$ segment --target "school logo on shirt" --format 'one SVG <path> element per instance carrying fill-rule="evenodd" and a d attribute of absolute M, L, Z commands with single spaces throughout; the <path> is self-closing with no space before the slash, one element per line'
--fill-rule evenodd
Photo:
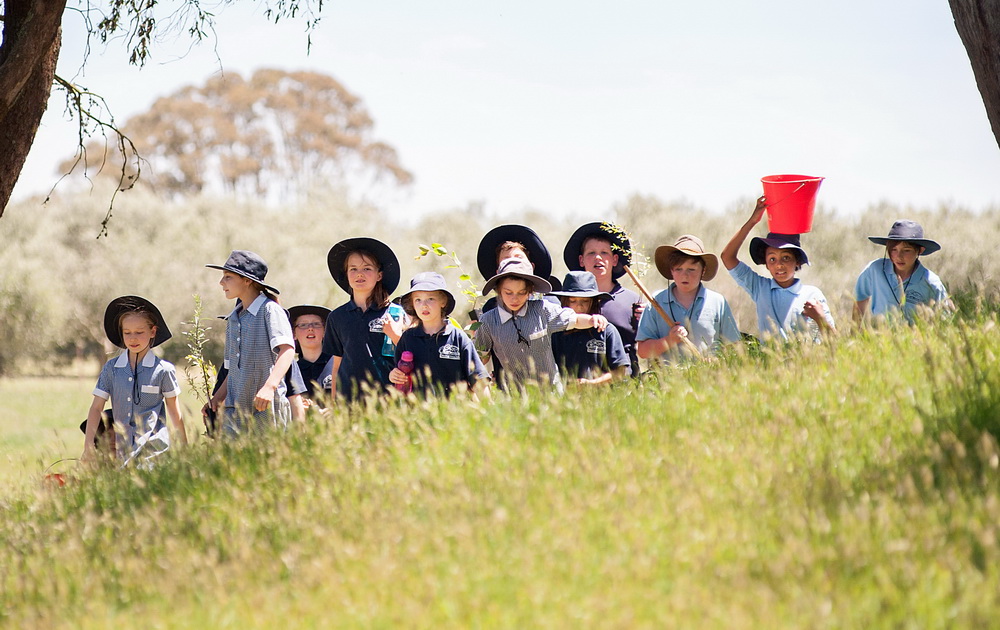
<path fill-rule="evenodd" d="M 606 354 L 606 345 L 605 341 L 601 340 L 592 339 L 587 342 L 586 346 L 586 350 L 588 353 L 599 354 Z"/>
<path fill-rule="evenodd" d="M 449 344 L 445 344 L 439 348 L 439 359 L 460 360 L 461 356 L 460 350 L 457 345 Z"/>
<path fill-rule="evenodd" d="M 373 320 L 369 322 L 369 332 L 375 333 L 379 333 L 383 332 L 384 318 L 379 318 Z"/>

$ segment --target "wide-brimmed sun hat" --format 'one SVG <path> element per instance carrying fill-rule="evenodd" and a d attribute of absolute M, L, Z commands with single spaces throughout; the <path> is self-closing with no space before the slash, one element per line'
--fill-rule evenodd
<path fill-rule="evenodd" d="M 766 255 L 766 251 L 768 247 L 780 249 L 790 249 L 797 252 L 797 257 L 798 265 L 809 264 L 808 258 L 805 252 L 800 245 L 800 235 L 796 234 L 790 234 L 769 233 L 766 238 L 755 237 L 750 241 L 749 248 L 750 256 L 754 263 L 761 265 L 765 264 Z"/>
<path fill-rule="evenodd" d="M 422 272 L 415 275 L 410 282 L 410 290 L 405 294 L 400 297 L 399 302 L 405 311 L 411 316 L 416 317 L 416 312 L 412 302 L 412 294 L 417 291 L 439 291 L 445 293 L 447 297 L 447 303 L 443 311 L 443 315 L 446 319 L 455 308 L 456 300 L 453 294 L 448 290 L 446 282 L 444 278 L 440 273 L 434 272 Z"/>
<path fill-rule="evenodd" d="M 624 267 L 631 264 L 631 245 L 623 230 L 607 222 L 592 222 L 579 227 L 568 240 L 563 252 L 564 262 L 569 270 L 575 271 L 584 270 L 579 261 L 583 246 L 588 239 L 594 237 L 609 241 L 612 245 L 612 253 L 618 255 L 618 263 L 612 270 L 612 278 L 616 279 L 625 274 Z"/>
<path fill-rule="evenodd" d="M 497 260 L 497 248 L 505 242 L 510 241 L 521 243 L 527 250 L 530 261 L 534 266 L 534 273 L 544 278 L 550 276 L 552 269 L 552 262 L 550 253 L 536 232 L 527 226 L 515 224 L 496 226 L 488 232 L 481 240 L 477 253 L 477 264 L 479 271 L 483 278 L 489 278 L 495 275 L 499 266 Z"/>
<path fill-rule="evenodd" d="M 593 273 L 586 271 L 571 271 L 564 277 L 561 288 L 550 291 L 548 295 L 560 297 L 592 298 L 597 299 L 599 303 L 609 300 L 612 296 L 608 293 L 600 291 L 597 284 L 596 278 Z"/>
<path fill-rule="evenodd" d="M 870 236 L 867 238 L 874 243 L 885 246 L 891 241 L 902 241 L 911 242 L 924 247 L 923 255 L 929 255 L 941 249 L 941 246 L 935 241 L 924 238 L 924 233 L 921 225 L 911 220 L 899 220 L 894 222 L 886 237 Z"/>
<path fill-rule="evenodd" d="M 287 310 L 290 322 L 294 325 L 297 318 L 304 315 L 317 315 L 325 324 L 331 311 L 331 309 L 318 305 L 303 304 L 291 307 Z"/>
<path fill-rule="evenodd" d="M 363 251 L 367 252 L 376 258 L 381 269 L 383 287 L 389 295 L 397 288 L 400 278 L 400 266 L 397 258 L 389 246 L 375 239 L 366 237 L 357 237 L 343 240 L 335 244 L 328 253 L 328 268 L 335 282 L 347 293 L 351 294 L 352 290 L 344 268 L 345 262 L 352 252 Z"/>
<path fill-rule="evenodd" d="M 208 264 L 204 266 L 231 272 L 256 282 L 269 291 L 275 294 L 281 294 L 278 289 L 270 285 L 266 284 L 264 280 L 268 271 L 268 266 L 264 259 L 257 254 L 247 250 L 233 250 L 224 265 Z"/>
<path fill-rule="evenodd" d="M 160 312 L 154 304 L 147 299 L 137 296 L 128 295 L 116 298 L 110 302 L 106 309 L 104 317 L 104 326 L 106 334 L 111 343 L 120 348 L 125 348 L 120 327 L 121 317 L 130 312 L 140 312 L 147 311 L 152 314 L 157 331 L 151 347 L 159 345 L 171 338 L 171 334 Z"/>
<path fill-rule="evenodd" d="M 512 277 L 522 279 L 532 285 L 534 292 L 543 293 L 550 293 L 552 289 L 551 283 L 535 274 L 530 263 L 521 259 L 513 258 L 502 260 L 496 274 L 487 281 L 482 290 L 482 295 L 486 295 L 495 288 L 498 282 L 506 278 Z"/>
<path fill-rule="evenodd" d="M 672 280 L 672 271 L 669 266 L 668 259 L 673 252 L 678 251 L 688 256 L 701 258 L 704 264 L 703 281 L 710 281 L 716 276 L 719 265 L 717 256 L 706 251 L 700 238 L 692 235 L 681 235 L 673 245 L 666 245 L 660 246 L 655 250 L 654 257 L 655 264 L 660 274 L 668 280 Z"/>

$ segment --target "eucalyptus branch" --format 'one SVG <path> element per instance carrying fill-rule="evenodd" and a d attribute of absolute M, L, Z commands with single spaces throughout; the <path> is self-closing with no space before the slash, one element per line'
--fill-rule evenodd
<path fill-rule="evenodd" d="M 444 269 L 457 269 L 459 272 L 459 289 L 462 294 L 465 295 L 472 309 L 476 308 L 478 301 L 481 297 L 481 293 L 478 286 L 473 282 L 472 277 L 469 273 L 465 272 L 459 259 L 456 253 L 447 249 L 445 246 L 439 243 L 433 243 L 429 246 L 422 244 L 418 245 L 419 253 L 414 260 L 419 260 L 432 253 L 440 257 L 445 257 L 450 258 L 452 262 L 446 265 Z"/>
<path fill-rule="evenodd" d="M 620 242 L 629 243 L 629 249 L 624 248 L 614 241 L 611 244 L 612 251 L 630 262 L 627 265 L 637 277 L 644 277 L 651 267 L 650 258 L 640 251 L 637 247 L 636 243 L 631 234 L 622 227 L 610 222 L 602 222 L 601 226 L 601 230 L 612 235 Z"/>
<path fill-rule="evenodd" d="M 205 358 L 205 348 L 209 341 L 207 333 L 211 328 L 203 324 L 201 297 L 194 294 L 195 308 L 192 321 L 182 323 L 190 328 L 182 332 L 189 350 L 185 358 L 187 362 L 184 366 L 184 374 L 195 389 L 196 396 L 205 404 L 211 399 L 212 387 L 217 375 L 216 367 Z"/>

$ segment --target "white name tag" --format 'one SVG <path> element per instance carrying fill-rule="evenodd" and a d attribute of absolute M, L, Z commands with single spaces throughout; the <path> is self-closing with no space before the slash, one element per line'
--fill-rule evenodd
<path fill-rule="evenodd" d="M 152 385 L 141 385 L 141 393 L 156 394 L 160 393 L 159 387 Z"/>

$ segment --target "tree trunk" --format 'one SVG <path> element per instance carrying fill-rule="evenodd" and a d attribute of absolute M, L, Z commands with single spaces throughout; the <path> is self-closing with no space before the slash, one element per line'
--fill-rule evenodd
<path fill-rule="evenodd" d="M 949 0 L 956 27 L 969 57 L 977 84 L 982 97 L 995 138 L 1000 146 L 1000 0 Z"/>
<path fill-rule="evenodd" d="M 50 95 L 61 41 L 61 21 L 67 0 L 7 0 L 4 4 L 3 40 L 0 46 L 0 217 L 3 213 L 32 144 Z"/>

